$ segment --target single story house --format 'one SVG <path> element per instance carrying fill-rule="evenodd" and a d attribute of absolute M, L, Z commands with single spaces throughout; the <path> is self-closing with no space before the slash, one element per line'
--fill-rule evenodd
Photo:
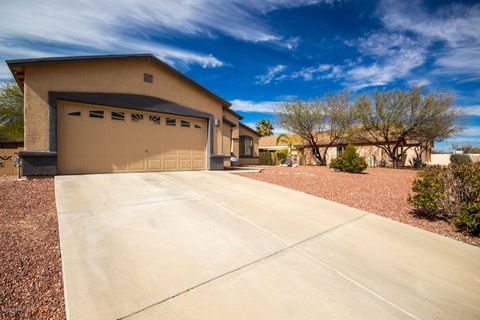
<path fill-rule="evenodd" d="M 345 141 L 340 141 L 330 146 L 326 155 L 327 164 L 340 155 L 348 144 L 353 144 L 356 148 L 359 155 L 365 158 L 369 166 L 373 167 L 378 166 L 381 160 L 384 160 L 391 165 L 390 160 L 385 151 L 380 147 L 370 144 Z M 433 142 L 427 143 L 421 143 L 414 141 L 407 141 L 399 150 L 399 154 L 402 150 L 407 150 L 400 165 L 408 166 L 412 160 L 416 157 L 417 152 L 425 164 L 431 161 Z M 315 165 L 312 151 L 308 144 L 301 143 L 292 146 L 293 151 L 292 154 L 293 162 L 302 165 Z M 266 152 L 273 152 L 279 149 L 287 149 L 286 142 L 280 142 L 276 145 L 276 136 L 270 136 L 268 137 L 261 137 L 259 143 L 259 149 L 261 153 Z M 323 156 L 323 154 L 328 143 L 328 139 L 326 135 L 324 136 L 320 135 L 316 142 Z"/>
<path fill-rule="evenodd" d="M 6 62 L 24 95 L 25 128 L 24 149 L 20 154 L 23 176 L 71 174 L 160 171 L 169 170 L 220 170 L 232 155 L 240 159 L 240 164 L 254 162 L 258 154 L 258 133 L 239 122 L 243 118 L 230 109 L 230 103 L 151 54 L 127 54 L 119 55 L 81 56 L 10 60 Z"/>

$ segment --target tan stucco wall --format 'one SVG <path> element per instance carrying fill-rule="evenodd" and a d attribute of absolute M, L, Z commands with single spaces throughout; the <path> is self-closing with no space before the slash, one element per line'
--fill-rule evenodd
<path fill-rule="evenodd" d="M 238 116 L 231 112 L 227 109 L 224 109 L 224 113 L 223 115 L 230 121 L 236 124 L 232 131 L 232 149 L 234 156 L 238 158 L 239 156 L 239 143 L 238 141 L 240 129 L 239 130 L 240 124 L 239 126 L 240 121 Z M 224 154 L 228 156 L 230 156 L 230 152 L 227 147 L 226 149 L 224 149 L 225 153 Z M 226 123 L 222 123 L 223 126 L 228 128 L 229 129 L 225 131 L 230 132 L 228 130 L 230 130 L 230 126 Z"/>
<path fill-rule="evenodd" d="M 240 158 L 239 161 L 239 165 L 259 165 L 260 163 L 260 162 L 259 158 Z"/>
<path fill-rule="evenodd" d="M 48 151 L 48 91 L 98 92 L 125 93 L 148 95 L 171 101 L 181 105 L 209 113 L 221 121 L 223 112 L 222 103 L 210 95 L 191 84 L 172 72 L 151 61 L 143 60 L 139 61 L 124 61 L 90 62 L 33 66 L 25 67 L 25 86 L 24 90 L 25 106 L 25 150 L 34 151 Z M 214 153 L 221 153 L 222 147 L 222 125 L 214 128 Z M 144 73 L 153 74 L 153 83 L 147 83 L 143 81 Z"/>

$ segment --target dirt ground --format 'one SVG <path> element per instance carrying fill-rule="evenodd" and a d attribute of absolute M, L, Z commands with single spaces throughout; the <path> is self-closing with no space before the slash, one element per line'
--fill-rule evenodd
<path fill-rule="evenodd" d="M 56 213 L 53 178 L 38 179 L 27 181 L 17 181 L 13 178 L 0 177 L 0 281 L 0 319 L 65 319 L 65 312 L 58 228 Z"/>
<path fill-rule="evenodd" d="M 432 221 L 412 215 L 412 207 L 407 200 L 411 192 L 412 183 L 416 175 L 416 171 L 405 169 L 369 168 L 362 174 L 353 174 L 338 172 L 326 167 L 317 167 L 313 166 L 303 167 L 281 167 L 265 166 L 262 173 L 244 173 L 243 176 L 283 186 L 344 204 L 380 215 L 417 227 L 480 247 L 480 238 L 471 236 L 458 232 L 449 223 L 440 220 Z"/>

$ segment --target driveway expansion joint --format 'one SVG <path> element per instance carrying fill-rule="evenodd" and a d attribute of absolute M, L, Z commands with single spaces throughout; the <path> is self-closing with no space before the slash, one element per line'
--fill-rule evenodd
<path fill-rule="evenodd" d="M 299 251 L 300 253 L 305 254 L 302 250 L 295 247 L 308 241 L 316 238 L 326 234 L 327 233 L 337 229 L 361 219 L 370 214 L 371 213 L 366 213 L 362 215 L 338 225 L 302 240 L 293 244 L 289 244 L 289 243 L 283 240 L 283 242 L 289 245 L 279 250 L 273 252 L 265 256 L 255 260 L 231 270 L 200 283 L 187 289 L 177 293 L 164 299 L 152 304 L 132 313 L 122 317 L 116 319 L 121 320 L 126 319 L 134 315 L 138 314 L 151 308 L 159 305 L 198 288 L 219 279 L 229 275 L 253 265 L 277 255 L 286 251 L 290 249 L 294 249 Z"/>

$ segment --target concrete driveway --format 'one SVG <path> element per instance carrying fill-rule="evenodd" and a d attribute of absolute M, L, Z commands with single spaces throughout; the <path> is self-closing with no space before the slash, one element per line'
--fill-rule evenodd
<path fill-rule="evenodd" d="M 68 319 L 363 319 L 480 319 L 480 249 L 362 211 L 306 194 L 223 172 L 178 172 L 71 176 L 60 176 L 55 178 L 67 311 Z"/>

